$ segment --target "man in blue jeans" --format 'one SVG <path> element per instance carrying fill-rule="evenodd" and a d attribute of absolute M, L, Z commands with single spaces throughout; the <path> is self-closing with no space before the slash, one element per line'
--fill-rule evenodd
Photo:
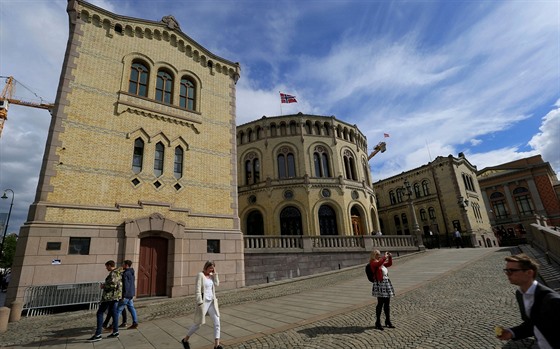
<path fill-rule="evenodd" d="M 119 300 L 116 320 L 121 313 L 122 313 L 125 307 L 126 307 L 132 316 L 133 322 L 131 326 L 127 329 L 134 329 L 138 328 L 138 323 L 137 314 L 133 303 L 133 299 L 135 295 L 135 275 L 134 270 L 131 266 L 133 262 L 129 260 L 125 260 L 122 265 L 123 272 L 122 275 L 123 290 L 122 295 L 122 299 Z"/>
<path fill-rule="evenodd" d="M 122 298 L 122 277 L 120 271 L 115 267 L 115 263 L 112 259 L 105 263 L 106 268 L 109 272 L 102 287 L 103 289 L 101 300 L 97 313 L 97 325 L 95 334 L 87 341 L 93 342 L 100 341 L 102 338 L 101 334 L 103 321 L 104 312 L 107 310 L 112 313 L 114 319 L 118 319 L 118 300 Z M 107 338 L 119 338 L 118 321 L 113 321 L 113 331 Z"/>

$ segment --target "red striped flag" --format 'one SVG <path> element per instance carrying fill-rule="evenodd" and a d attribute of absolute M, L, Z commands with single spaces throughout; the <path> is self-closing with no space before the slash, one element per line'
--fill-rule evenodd
<path fill-rule="evenodd" d="M 384 133 L 384 138 L 389 138 L 390 137 L 388 133 Z"/>
<path fill-rule="evenodd" d="M 281 103 L 297 103 L 296 97 L 292 95 L 281 93 L 280 92 Z"/>

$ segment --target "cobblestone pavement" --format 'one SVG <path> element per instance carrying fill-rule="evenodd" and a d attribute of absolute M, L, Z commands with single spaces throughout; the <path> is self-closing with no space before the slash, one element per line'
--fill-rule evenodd
<path fill-rule="evenodd" d="M 518 324 L 520 317 L 514 295 L 515 287 L 511 286 L 502 271 L 504 264 L 504 257 L 511 254 L 506 250 L 489 255 L 486 259 L 478 261 L 460 270 L 405 294 L 397 295 L 391 302 L 392 323 L 398 328 L 381 331 L 374 329 L 375 315 L 375 304 L 365 307 L 321 321 L 267 336 L 228 346 L 233 349 L 266 348 L 354 348 L 427 348 L 447 349 L 472 348 L 530 348 L 534 340 L 528 340 L 506 343 L 495 338 L 493 327 L 497 325 L 508 326 Z"/>
<path fill-rule="evenodd" d="M 515 287 L 509 284 L 502 270 L 504 266 L 504 257 L 510 254 L 508 249 L 495 249 L 474 262 L 413 288 L 397 289 L 397 296 L 391 300 L 392 321 L 398 328 L 381 331 L 374 329 L 375 302 L 373 298 L 367 304 L 362 301 L 353 306 L 305 321 L 252 335 L 233 335 L 223 339 L 226 349 L 271 348 L 283 349 L 346 348 L 359 349 L 364 348 L 505 348 L 510 349 L 531 348 L 532 340 L 505 343 L 495 339 L 493 327 L 497 325 L 511 326 L 521 322 L 514 294 Z M 0 335 L 0 347 L 29 348 L 181 348 L 178 341 L 185 332 L 194 311 L 192 296 L 177 299 L 143 300 L 136 301 L 141 327 L 139 331 L 124 331 L 119 340 L 106 340 L 93 344 L 85 342 L 84 338 L 90 337 L 96 320 L 93 312 L 82 311 L 25 318 L 17 323 L 10 323 L 8 331 Z M 331 286 L 348 283 L 352 280 L 365 278 L 362 266 L 321 275 L 237 290 L 218 292 L 222 313 L 227 314 L 229 310 L 244 304 L 253 305 L 256 301 L 271 300 L 287 295 L 304 295 L 317 289 L 327 289 Z M 427 253 L 396 259 L 395 263 L 425 263 L 431 256 Z M 211 336 L 211 326 L 202 326 L 200 335 L 193 337 L 193 348 L 212 348 L 200 338 L 205 331 Z M 222 315 L 224 323 L 229 316 Z"/>

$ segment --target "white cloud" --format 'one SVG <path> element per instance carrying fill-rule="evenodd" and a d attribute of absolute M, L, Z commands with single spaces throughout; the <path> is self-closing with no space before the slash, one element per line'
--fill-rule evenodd
<path fill-rule="evenodd" d="M 541 131 L 532 137 L 528 144 L 536 151 L 541 154 L 544 160 L 549 162 L 558 176 L 560 173 L 560 108 L 559 101 L 554 105 L 558 108 L 552 110 L 542 118 L 542 123 L 539 129 Z"/>

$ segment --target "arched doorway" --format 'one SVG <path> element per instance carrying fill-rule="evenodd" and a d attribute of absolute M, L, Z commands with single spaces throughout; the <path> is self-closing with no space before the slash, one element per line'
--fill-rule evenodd
<path fill-rule="evenodd" d="M 168 245 L 168 240 L 161 237 L 146 237 L 141 239 L 140 244 L 138 279 L 137 296 L 142 297 L 165 296 L 167 287 L 167 267 Z"/>
<path fill-rule="evenodd" d="M 264 235 L 264 222 L 262 214 L 258 211 L 257 210 L 250 212 L 246 220 L 246 235 Z"/>
<path fill-rule="evenodd" d="M 303 235 L 302 228 L 302 220 L 300 211 L 296 207 L 288 206 L 281 211 L 280 216 L 281 235 Z"/>
<path fill-rule="evenodd" d="M 354 206 L 354 207 L 351 208 L 351 220 L 353 235 L 364 235 L 365 231 L 365 230 L 362 224 L 362 219 L 361 214 L 359 209 Z"/>
<path fill-rule="evenodd" d="M 319 219 L 320 235 L 338 235 L 336 215 L 334 209 L 327 205 L 323 205 L 319 208 L 318 217 Z"/>

